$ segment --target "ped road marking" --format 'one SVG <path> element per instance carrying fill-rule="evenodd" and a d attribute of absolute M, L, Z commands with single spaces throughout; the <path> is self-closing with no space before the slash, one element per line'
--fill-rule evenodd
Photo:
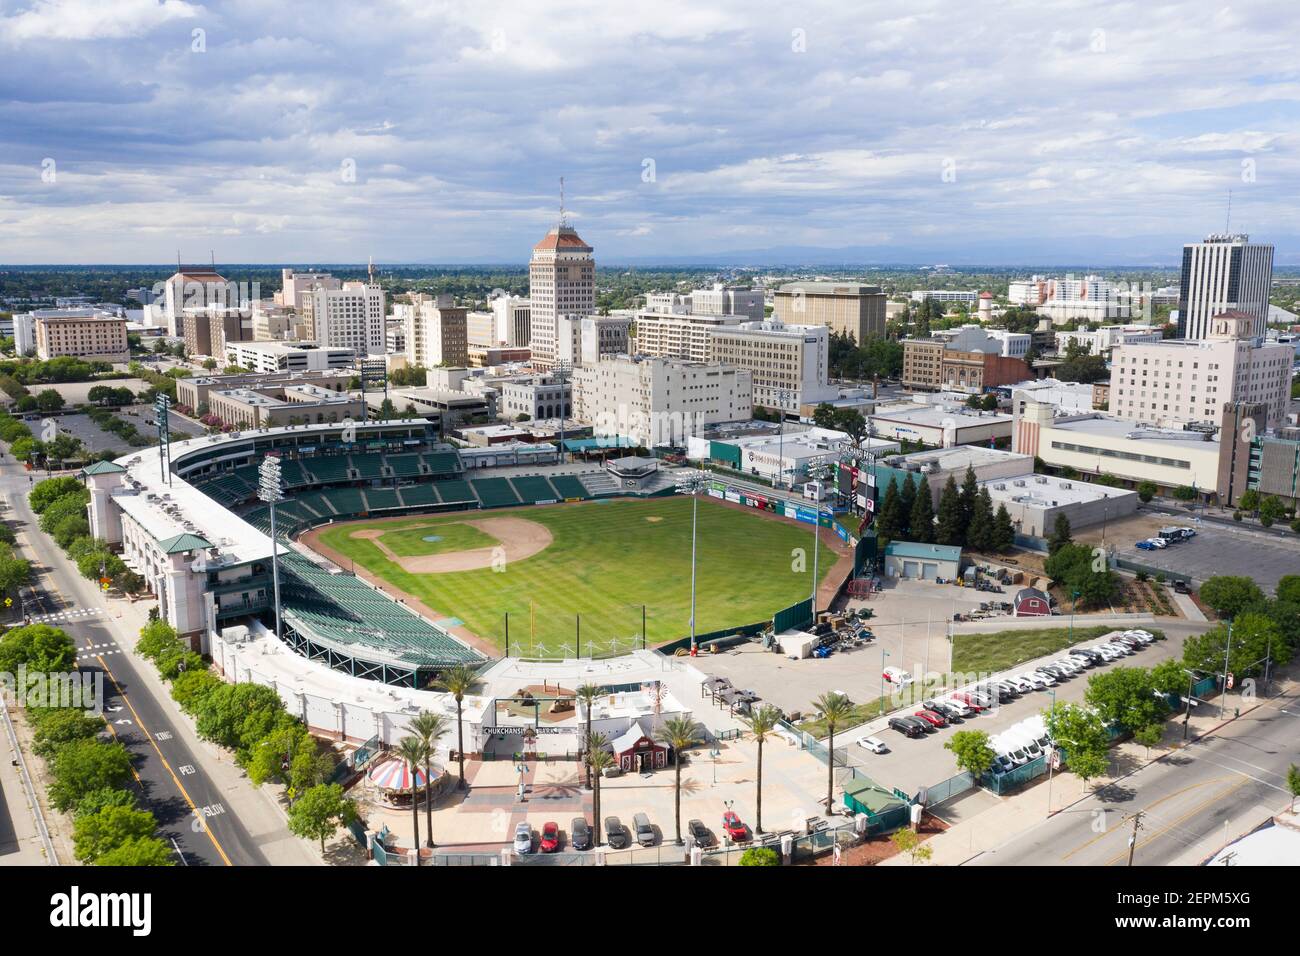
<path fill-rule="evenodd" d="M 129 699 L 121 689 L 114 675 L 103 658 L 99 656 L 98 660 L 112 682 L 120 698 L 130 710 L 139 728 L 155 751 L 178 789 L 196 817 L 201 816 L 200 811 L 163 755 L 154 738 L 143 724 Z M 225 865 L 233 866 L 229 858 L 210 827 L 205 825 L 204 829 Z"/>

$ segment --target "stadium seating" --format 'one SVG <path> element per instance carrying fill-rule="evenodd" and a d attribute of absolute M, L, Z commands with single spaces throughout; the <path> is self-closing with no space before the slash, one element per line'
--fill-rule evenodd
<path fill-rule="evenodd" d="M 449 452 L 435 452 L 425 453 L 421 456 L 430 473 L 436 476 L 443 476 L 457 474 L 463 471 L 457 452 L 451 451 Z"/>
<path fill-rule="evenodd" d="M 420 456 L 413 454 L 408 455 L 392 455 L 386 456 L 386 463 L 391 470 L 393 475 L 398 478 L 406 478 L 419 476 L 422 474 Z"/>
<path fill-rule="evenodd" d="M 466 502 L 478 504 L 478 500 L 468 482 L 461 480 L 448 480 L 435 483 L 438 495 L 444 503 L 459 503 Z"/>
<path fill-rule="evenodd" d="M 288 553 L 281 560 L 283 601 L 286 614 L 302 623 L 317 637 L 344 649 L 349 645 L 356 645 L 360 657 L 366 647 L 378 649 L 407 662 L 431 666 L 445 666 L 458 663 L 476 663 L 482 660 L 480 655 L 396 602 L 385 598 L 351 575 L 332 574 L 299 554 Z"/>
<path fill-rule="evenodd" d="M 306 509 L 320 517 L 326 519 L 334 517 L 335 513 L 324 493 L 320 492 L 314 492 L 295 496 L 294 500 L 299 504 L 301 509 Z"/>
<path fill-rule="evenodd" d="M 550 483 L 556 490 L 560 498 L 565 499 L 576 498 L 589 499 L 592 495 L 577 477 L 570 475 L 558 475 L 550 477 Z M 516 479 L 516 488 L 518 484 Z"/>
<path fill-rule="evenodd" d="M 367 510 L 365 502 L 359 490 L 354 488 L 335 488 L 322 492 L 339 515 L 353 515 Z"/>
<path fill-rule="evenodd" d="M 618 480 L 604 472 L 584 475 L 580 477 L 581 482 L 588 490 L 592 496 L 602 496 L 620 493 L 621 489 Z"/>
<path fill-rule="evenodd" d="M 407 486 L 397 489 L 397 493 L 403 504 L 407 507 L 432 506 L 440 503 L 435 484 L 419 484 Z"/>
<path fill-rule="evenodd" d="M 367 510 L 372 511 L 397 508 L 402 507 L 402 503 L 395 490 L 382 488 L 370 488 L 364 490 L 363 495 L 367 502 L 368 506 Z"/>
<path fill-rule="evenodd" d="M 481 478 L 479 479 L 470 479 L 470 484 L 485 508 L 500 507 L 522 504 L 522 502 L 507 479 L 503 478 Z"/>
<path fill-rule="evenodd" d="M 383 456 L 377 453 L 369 454 L 354 454 L 350 456 L 352 465 L 357 471 L 362 479 L 374 479 L 382 477 Z"/>
<path fill-rule="evenodd" d="M 350 480 L 351 476 L 347 456 L 324 456 L 305 460 L 304 464 L 319 484 L 330 484 Z"/>
<path fill-rule="evenodd" d="M 524 503 L 532 504 L 542 501 L 556 501 L 562 497 L 544 476 L 520 476 L 509 479 L 518 496 Z"/>
<path fill-rule="evenodd" d="M 311 484 L 311 479 L 300 462 L 291 460 L 281 460 L 281 473 L 284 486 L 290 488 Z"/>

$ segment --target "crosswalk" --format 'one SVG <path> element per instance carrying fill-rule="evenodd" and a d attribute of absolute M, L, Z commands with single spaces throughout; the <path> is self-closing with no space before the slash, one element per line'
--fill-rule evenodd
<path fill-rule="evenodd" d="M 115 644 L 111 642 L 89 645 L 78 650 L 76 660 L 78 664 L 87 661 L 103 656 L 113 655 L 121 653 L 121 649 Z"/>
<path fill-rule="evenodd" d="M 31 619 L 32 623 L 45 624 L 52 624 L 73 623 L 97 617 L 103 613 L 99 608 L 80 608 L 78 609 L 68 609 L 41 615 L 34 615 Z"/>

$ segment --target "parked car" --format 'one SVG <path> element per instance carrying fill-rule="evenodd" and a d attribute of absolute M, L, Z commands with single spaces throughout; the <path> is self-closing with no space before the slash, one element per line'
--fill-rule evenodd
<path fill-rule="evenodd" d="M 958 692 L 951 695 L 952 699 L 966 706 L 976 713 L 982 712 L 989 706 L 971 692 Z"/>
<path fill-rule="evenodd" d="M 706 848 L 712 845 L 713 841 L 713 835 L 703 823 L 697 819 L 691 819 L 687 825 L 687 830 L 690 840 L 690 845 L 702 848 Z"/>
<path fill-rule="evenodd" d="M 1141 629 L 1131 629 L 1124 632 L 1127 635 L 1136 637 L 1147 642 L 1153 642 L 1156 636 L 1151 632 Z"/>
<path fill-rule="evenodd" d="M 552 821 L 544 823 L 541 833 L 541 837 L 539 847 L 541 852 L 546 853 L 551 853 L 556 852 L 559 848 L 559 827 L 557 822 Z"/>
<path fill-rule="evenodd" d="M 964 719 L 975 715 L 975 710 L 968 705 L 956 699 L 949 697 L 937 702 L 951 715 L 961 719 Z"/>
<path fill-rule="evenodd" d="M 633 816 L 633 825 L 637 842 L 640 846 L 645 847 L 653 846 L 656 841 L 655 831 L 646 814 L 638 812 Z"/>
<path fill-rule="evenodd" d="M 513 841 L 513 849 L 516 854 L 524 854 L 531 853 L 533 848 L 532 843 L 533 837 L 530 825 L 525 821 L 521 821 L 516 826 Z"/>
<path fill-rule="evenodd" d="M 914 713 L 915 717 L 929 724 L 936 729 L 944 728 L 948 726 L 948 721 L 943 715 L 935 711 L 922 709 Z"/>
<path fill-rule="evenodd" d="M 617 816 L 610 816 L 605 818 L 605 833 L 606 841 L 612 849 L 625 849 L 631 845 L 631 838 L 627 827 L 623 825 Z"/>
<path fill-rule="evenodd" d="M 1122 656 L 1127 656 L 1136 653 L 1136 648 L 1125 643 L 1117 641 L 1107 641 L 1104 646 Z"/>
<path fill-rule="evenodd" d="M 1018 676 L 1030 683 L 1035 690 L 1042 690 L 1054 684 L 1054 679 L 1051 679 L 1049 675 L 1045 676 L 1035 671 L 1030 671 Z M 1050 685 L 1049 680 L 1052 680 Z"/>
<path fill-rule="evenodd" d="M 1068 652 L 1068 654 L 1084 662 L 1084 667 L 1092 667 L 1104 662 L 1104 659 L 1100 653 L 1087 648 L 1071 648 Z"/>
<path fill-rule="evenodd" d="M 1158 537 L 1153 537 L 1147 540 L 1153 545 L 1155 549 L 1161 550 L 1169 547 L 1169 542 L 1162 538 Z"/>
<path fill-rule="evenodd" d="M 890 666 L 883 669 L 882 676 L 884 681 L 901 687 L 913 682 L 913 677 L 905 671 L 899 668 Z"/>
<path fill-rule="evenodd" d="M 1149 539 L 1146 539 L 1135 542 L 1135 546 L 1138 550 L 1149 551 L 1153 551 L 1158 549 L 1158 546 Z"/>
<path fill-rule="evenodd" d="M 1001 754 L 995 754 L 994 759 L 994 765 L 997 771 L 1001 773 L 1007 773 L 1014 769 L 1015 764 L 1005 755 Z"/>
<path fill-rule="evenodd" d="M 923 709 L 935 712 L 943 716 L 950 722 L 959 722 L 964 715 L 960 713 L 956 705 L 942 701 L 934 700 L 927 700 L 922 703 Z"/>
<path fill-rule="evenodd" d="M 728 810 L 722 816 L 722 828 L 732 842 L 745 841 L 748 837 L 748 831 L 746 826 L 734 811 Z"/>
<path fill-rule="evenodd" d="M 863 736 L 856 741 L 858 745 L 872 753 L 881 754 L 887 752 L 888 748 L 886 744 L 878 738 L 871 736 Z"/>
<path fill-rule="evenodd" d="M 1023 692 L 1027 692 L 1034 689 L 1034 685 L 1024 676 L 1013 677 L 1007 678 L 1007 682 Z"/>
<path fill-rule="evenodd" d="M 910 738 L 924 736 L 926 732 L 926 726 L 905 717 L 891 717 L 888 721 L 888 726 Z"/>
<path fill-rule="evenodd" d="M 592 832 L 584 816 L 571 819 L 569 835 L 571 847 L 575 850 L 587 850 L 591 848 Z"/>

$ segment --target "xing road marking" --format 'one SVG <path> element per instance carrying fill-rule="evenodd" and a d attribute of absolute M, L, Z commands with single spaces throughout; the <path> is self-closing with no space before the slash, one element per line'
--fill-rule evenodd
<path fill-rule="evenodd" d="M 127 696 L 122 690 L 106 661 L 100 656 L 99 662 L 112 682 L 120 698 L 131 712 L 139 729 L 156 752 L 160 760 L 185 800 L 197 818 L 201 816 L 200 810 L 185 789 L 176 773 L 162 754 L 155 740 L 144 725 Z M 226 866 L 234 866 L 213 832 L 211 827 L 205 824 L 203 828 Z"/>

